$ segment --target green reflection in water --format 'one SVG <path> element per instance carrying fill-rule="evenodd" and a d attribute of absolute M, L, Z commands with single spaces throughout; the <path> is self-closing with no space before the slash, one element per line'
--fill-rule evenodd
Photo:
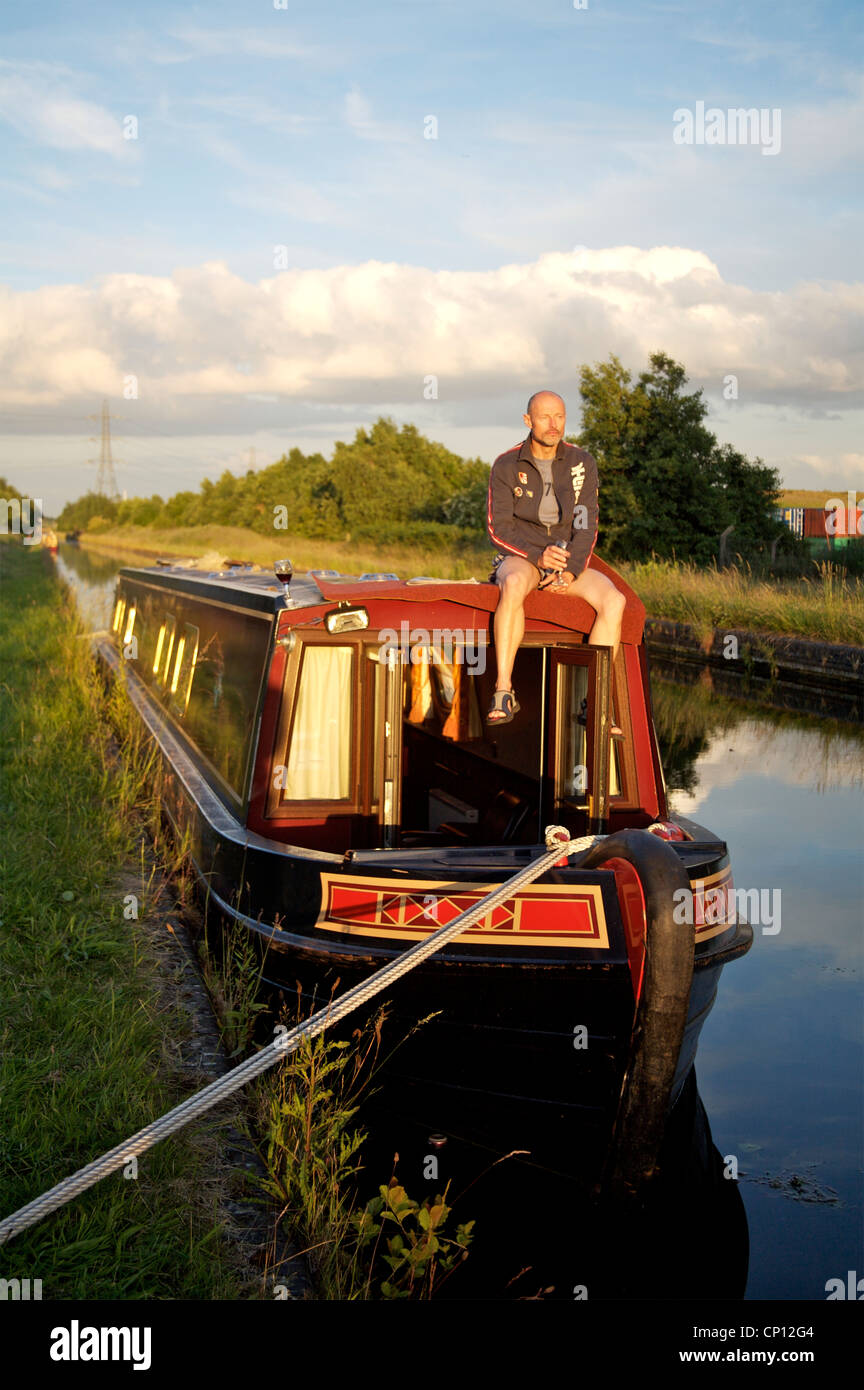
<path fill-rule="evenodd" d="M 722 696 L 703 683 L 684 684 L 668 680 L 654 672 L 651 682 L 654 719 L 668 791 L 695 793 L 699 779 L 696 768 L 697 761 L 715 739 L 754 721 L 777 732 L 798 730 L 812 735 L 801 743 L 812 785 L 823 789 L 835 785 L 850 785 L 850 772 L 854 781 L 861 780 L 864 763 L 864 728 L 860 725 L 821 716 L 776 710 L 760 702 Z M 848 759 L 837 759 L 836 750 L 838 741 L 853 750 L 859 757 L 850 769 Z"/>

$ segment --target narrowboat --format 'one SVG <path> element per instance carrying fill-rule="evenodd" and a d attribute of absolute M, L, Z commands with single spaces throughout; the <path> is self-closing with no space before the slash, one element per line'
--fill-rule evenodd
<path fill-rule="evenodd" d="M 499 591 L 492 583 L 314 571 L 292 578 L 288 561 L 273 575 L 239 562 L 207 574 L 173 562 L 119 571 L 111 632 L 96 637 L 100 660 L 125 686 L 159 751 L 164 809 L 185 838 L 209 907 L 253 936 L 263 953 L 263 980 L 304 1011 L 355 984 L 473 904 L 544 851 L 544 831 L 551 823 L 595 842 L 543 875 L 400 981 L 389 997 L 396 1018 L 407 1027 L 433 1015 L 399 1050 L 391 1065 L 426 1126 L 444 1131 L 455 1114 L 463 1135 L 570 1153 L 573 1170 L 605 1173 L 631 1190 L 654 1170 L 666 1123 L 692 1071 L 697 1042 L 725 964 L 748 950 L 753 932 L 735 915 L 728 847 L 718 835 L 668 810 L 651 706 L 642 602 L 596 554 L 590 561 L 626 595 L 620 657 L 587 642 L 595 612 L 581 599 L 537 592 L 527 600 L 525 633 L 512 676 L 522 709 L 513 723 L 489 726 L 484 718 L 495 682 L 493 617 Z"/>

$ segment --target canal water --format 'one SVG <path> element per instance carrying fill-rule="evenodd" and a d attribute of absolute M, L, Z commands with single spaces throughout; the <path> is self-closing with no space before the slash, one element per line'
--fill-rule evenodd
<path fill-rule="evenodd" d="M 699 1090 L 716 1146 L 728 1172 L 737 1172 L 747 1227 L 739 1230 L 735 1213 L 717 1218 L 736 1225 L 734 1257 L 719 1252 L 721 1287 L 728 1262 L 736 1264 L 729 1291 L 748 1300 L 824 1300 L 829 1280 L 864 1279 L 864 1048 L 862 1044 L 864 856 L 864 730 L 861 726 L 777 712 L 764 705 L 715 694 L 707 672 L 695 680 L 691 671 L 682 681 L 653 680 L 655 716 L 672 808 L 721 834 L 728 842 L 736 887 L 761 893 L 751 952 L 725 967 L 716 1002 L 702 1032 L 696 1064 Z M 116 560 L 62 545 L 57 569 L 76 589 L 87 624 L 107 627 Z M 630 1290 L 631 1297 L 699 1297 L 690 1268 L 682 1264 L 679 1288 Z M 690 1214 L 694 1250 L 706 1241 L 697 1204 Z M 517 1181 L 498 1214 L 506 1225 L 506 1202 L 519 1194 Z M 696 1269 L 711 1265 L 711 1251 L 702 1249 Z M 562 1214 L 550 1210 L 547 1224 L 555 1228 Z M 489 1232 L 477 1227 L 477 1249 Z"/>

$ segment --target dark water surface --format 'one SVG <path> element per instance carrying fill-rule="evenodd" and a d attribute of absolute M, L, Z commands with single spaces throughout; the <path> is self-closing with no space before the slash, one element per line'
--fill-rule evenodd
<path fill-rule="evenodd" d="M 722 834 L 728 843 L 736 887 L 775 890 L 780 896 L 780 930 L 774 934 L 755 927 L 752 951 L 723 972 L 718 999 L 702 1033 L 696 1064 L 700 1089 L 721 1154 L 736 1155 L 750 1231 L 749 1299 L 825 1299 L 825 1282 L 853 1270 L 864 1275 L 864 1216 L 862 1210 L 864 1147 L 864 1049 L 862 1045 L 862 903 L 864 899 L 864 734 L 858 726 L 822 723 L 713 697 L 704 687 L 679 687 L 655 683 L 655 711 L 673 807 Z"/>
<path fill-rule="evenodd" d="M 691 817 L 728 840 L 736 888 L 766 890 L 775 921 L 755 924 L 753 950 L 724 970 L 716 1003 L 702 1033 L 695 1067 L 718 1153 L 737 1165 L 750 1237 L 746 1299 L 825 1300 L 828 1279 L 864 1276 L 864 1050 L 862 1043 L 862 974 L 864 930 L 864 731 L 860 726 L 774 712 L 767 707 L 716 695 L 707 684 L 653 679 L 655 714 L 672 808 Z M 77 589 L 85 621 L 94 628 L 108 626 L 114 573 L 123 561 L 62 545 L 57 568 Z M 691 1213 L 693 1247 L 711 1240 L 710 1229 L 701 1230 L 698 1203 Z M 680 1298 L 696 1296 L 688 1267 L 681 1267 Z"/>

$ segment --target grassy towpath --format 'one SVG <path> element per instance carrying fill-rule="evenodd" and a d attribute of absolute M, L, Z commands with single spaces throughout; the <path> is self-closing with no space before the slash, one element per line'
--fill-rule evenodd
<path fill-rule="evenodd" d="M 658 561 L 620 565 L 622 575 L 641 597 L 649 615 L 689 624 L 703 636 L 715 629 L 743 628 L 758 634 L 802 637 L 828 643 L 864 645 L 864 584 L 860 579 L 844 577 L 840 571 L 828 564 L 814 570 L 812 578 L 765 580 L 737 568 L 718 570 Z"/>
<path fill-rule="evenodd" d="M 0 835 L 3 883 L 0 942 L 0 1216 L 11 1213 L 190 1094 L 204 1080 L 181 1070 L 181 1056 L 191 1023 L 157 949 L 140 870 L 141 808 L 148 794 L 147 753 L 124 742 L 122 763 L 111 753 L 110 701 L 96 677 L 74 613 L 44 554 L 11 542 L 0 542 Z M 223 1122 L 213 1119 L 185 1129 L 138 1159 L 138 1177 L 114 1174 L 52 1216 L 0 1248 L 0 1278 L 42 1280 L 42 1299 L 211 1299 L 245 1297 L 240 1263 L 222 1227 L 217 1128 Z M 125 920 L 129 892 L 140 897 L 139 920 Z"/>

